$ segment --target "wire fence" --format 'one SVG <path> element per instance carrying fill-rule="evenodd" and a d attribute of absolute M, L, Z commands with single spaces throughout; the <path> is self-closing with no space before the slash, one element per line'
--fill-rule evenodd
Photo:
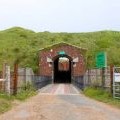
<path fill-rule="evenodd" d="M 30 68 L 18 68 L 17 73 L 16 73 L 12 71 L 10 71 L 10 67 L 8 66 L 6 66 L 5 78 L 3 79 L 1 74 L 0 83 L 0 92 L 5 92 L 9 94 L 11 94 L 19 92 L 21 90 L 26 88 L 28 84 L 32 85 L 34 88 L 39 89 L 52 82 L 52 78 L 48 76 L 43 76 L 35 75 L 32 69 Z"/>
<path fill-rule="evenodd" d="M 5 74 L 3 79 L 2 76 L 2 72 L 0 72 L 0 91 L 2 92 L 6 92 L 10 94 L 13 94 L 16 89 L 16 92 L 19 91 L 27 86 L 27 83 L 29 83 L 33 85 L 36 89 L 39 89 L 47 85 L 48 84 L 52 83 L 52 76 L 43 76 L 35 75 L 32 69 L 30 68 L 18 68 L 17 74 L 17 78 L 15 82 L 15 72 L 11 72 L 9 66 L 6 67 L 6 72 L 4 72 Z M 115 93 L 118 98 L 118 92 L 120 97 L 120 79 L 119 80 L 116 78 L 120 77 L 120 68 L 118 68 L 117 68 L 113 70 L 117 70 L 119 69 L 119 72 L 113 71 L 115 72 L 111 73 L 111 68 L 109 67 L 102 69 L 88 69 L 85 74 L 84 76 L 74 77 L 73 80 L 73 84 L 77 86 L 78 88 L 83 89 L 86 87 L 90 86 L 99 87 L 103 88 L 109 91 L 113 90 L 115 96 Z M 117 81 L 118 82 L 114 82 L 113 80 L 114 76 Z M 119 75 L 119 76 L 117 75 L 118 73 Z M 115 83 L 112 83 L 113 82 Z"/>
<path fill-rule="evenodd" d="M 120 99 L 120 67 L 114 67 L 113 72 L 114 76 L 113 74 L 113 97 L 116 98 Z"/>
<path fill-rule="evenodd" d="M 111 90 L 111 76 L 110 67 L 107 67 L 103 69 L 88 69 L 86 72 L 86 73 L 84 77 L 84 85 L 85 87 L 90 86 L 99 87 L 109 90 Z"/>
<path fill-rule="evenodd" d="M 44 77 L 37 75 L 32 75 L 28 74 L 24 75 L 26 74 L 22 75 L 24 74 L 19 74 L 18 76 L 16 90 L 17 88 L 17 92 L 23 89 L 26 89 L 28 84 L 31 85 L 37 90 L 47 85 L 48 83 L 49 85 L 52 81 L 52 79 L 53 78 L 49 77 L 45 76 L 47 77 L 43 76 Z M 13 78 L 14 80 L 14 75 L 11 75 L 11 81 L 10 85 L 11 83 L 10 87 L 11 85 L 10 90 L 12 94 L 14 91 L 14 82 Z"/>

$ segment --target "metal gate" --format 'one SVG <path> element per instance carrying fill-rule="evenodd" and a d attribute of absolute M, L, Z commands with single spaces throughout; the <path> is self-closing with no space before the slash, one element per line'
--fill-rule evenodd
<path fill-rule="evenodd" d="M 120 67 L 114 67 L 113 72 L 113 97 L 116 98 L 120 99 Z"/>

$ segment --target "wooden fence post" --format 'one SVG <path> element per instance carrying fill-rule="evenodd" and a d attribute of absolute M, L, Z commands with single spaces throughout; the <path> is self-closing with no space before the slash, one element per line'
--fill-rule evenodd
<path fill-rule="evenodd" d="M 105 68 L 103 66 L 102 71 L 102 87 L 104 90 L 105 84 Z"/>
<path fill-rule="evenodd" d="M 114 66 L 112 65 L 110 65 L 110 77 L 111 81 L 110 86 L 111 93 L 113 94 L 113 70 Z"/>
<path fill-rule="evenodd" d="M 24 77 L 25 87 L 25 91 L 26 89 L 27 80 L 26 77 L 26 71 L 27 71 L 25 67 L 24 69 Z"/>
<path fill-rule="evenodd" d="M 8 95 L 9 94 L 10 96 L 10 66 L 6 66 L 5 70 L 6 68 L 5 81 L 5 89 Z"/>
<path fill-rule="evenodd" d="M 5 71 L 6 67 L 6 63 L 3 63 L 2 70 L 2 79 L 5 79 L 5 75 L 6 69 Z M 2 91 L 6 92 L 5 91 L 5 82 L 2 82 Z"/>
<path fill-rule="evenodd" d="M 14 65 L 14 71 L 13 84 L 13 94 L 16 95 L 17 93 L 17 88 L 18 76 L 18 64 L 16 62 Z"/>
<path fill-rule="evenodd" d="M 91 86 L 91 78 L 90 73 L 90 69 L 88 67 L 88 79 L 87 83 L 88 81 L 87 85 L 90 86 Z"/>

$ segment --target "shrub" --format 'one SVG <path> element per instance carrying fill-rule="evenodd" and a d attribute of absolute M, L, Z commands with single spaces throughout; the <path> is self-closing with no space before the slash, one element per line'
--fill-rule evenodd
<path fill-rule="evenodd" d="M 20 100 L 24 100 L 36 94 L 36 90 L 33 85 L 29 82 L 27 82 L 27 83 L 22 85 L 21 89 L 17 94 L 15 97 L 16 97 L 16 99 Z"/>

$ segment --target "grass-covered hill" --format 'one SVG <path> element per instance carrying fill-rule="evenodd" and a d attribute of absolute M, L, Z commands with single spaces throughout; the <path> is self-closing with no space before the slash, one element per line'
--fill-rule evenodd
<path fill-rule="evenodd" d="M 19 65 L 21 66 L 32 67 L 35 71 L 37 68 L 37 62 L 38 58 L 37 57 L 37 53 L 40 48 L 46 47 L 49 45 L 60 42 L 67 42 L 80 47 L 86 48 L 88 49 L 87 53 L 88 67 L 95 67 L 95 54 L 99 51 L 105 51 L 107 52 L 108 60 L 108 65 L 112 64 L 116 65 L 120 65 L 120 32 L 114 31 L 101 31 L 97 32 L 81 33 L 52 33 L 45 31 L 47 32 L 39 32 L 37 33 L 33 31 L 18 27 L 14 27 L 3 31 L 0 31 L 0 68 L 1 70 L 2 63 L 5 62 L 6 62 L 12 66 L 15 61 L 18 60 L 19 60 Z"/>

